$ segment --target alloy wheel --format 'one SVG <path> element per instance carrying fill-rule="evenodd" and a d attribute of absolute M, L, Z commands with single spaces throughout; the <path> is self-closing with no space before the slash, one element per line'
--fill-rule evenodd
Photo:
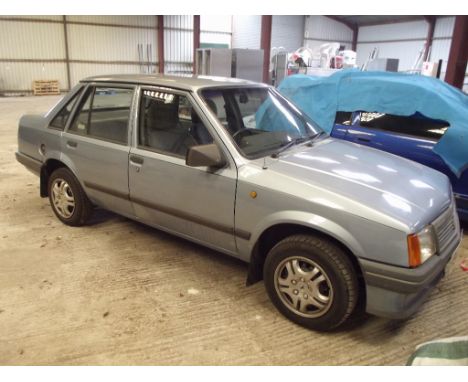
<path fill-rule="evenodd" d="M 67 219 L 71 217 L 75 209 L 75 199 L 71 187 L 64 179 L 58 178 L 53 181 L 51 189 L 52 193 L 52 201 L 55 209 L 58 214 L 63 218 Z"/>
<path fill-rule="evenodd" d="M 285 306 L 296 314 L 304 317 L 313 318 L 319 317 L 325 314 L 329 309 L 333 300 L 333 288 L 329 278 L 321 266 L 308 258 L 297 256 L 285 258 L 276 269 L 274 279 L 276 292 Z"/>

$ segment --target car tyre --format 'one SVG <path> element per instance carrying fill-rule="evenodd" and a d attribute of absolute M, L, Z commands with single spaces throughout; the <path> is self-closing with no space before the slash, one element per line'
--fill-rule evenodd
<path fill-rule="evenodd" d="M 75 176 L 69 169 L 63 167 L 54 171 L 49 178 L 48 185 L 48 191 L 49 199 L 52 209 L 59 220 L 61 220 L 64 224 L 72 226 L 79 226 L 84 225 L 91 216 L 93 211 L 93 207 Z"/>
<path fill-rule="evenodd" d="M 347 254 L 337 245 L 330 240 L 319 236 L 301 234 L 288 237 L 277 243 L 269 252 L 265 261 L 263 270 L 265 286 L 272 302 L 283 315 L 295 323 L 313 330 L 325 331 L 333 329 L 342 324 L 351 314 L 355 308 L 358 298 L 358 282 L 355 270 Z"/>

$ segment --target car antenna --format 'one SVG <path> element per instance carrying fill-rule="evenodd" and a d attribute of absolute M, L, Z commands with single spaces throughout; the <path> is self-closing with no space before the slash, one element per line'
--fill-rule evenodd
<path fill-rule="evenodd" d="M 264 170 L 268 169 L 268 167 L 266 163 L 266 157 L 264 157 L 263 160 L 263 164 L 262 169 Z"/>

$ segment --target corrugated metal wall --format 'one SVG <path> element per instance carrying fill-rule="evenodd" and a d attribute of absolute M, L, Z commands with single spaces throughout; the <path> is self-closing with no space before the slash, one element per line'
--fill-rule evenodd
<path fill-rule="evenodd" d="M 1 30 L 0 33 L 0 50 L 2 53 L 2 58 L 18 59 L 23 58 L 52 59 L 64 59 L 64 44 L 63 25 L 60 23 L 35 23 L 23 21 L 0 21 Z"/>
<path fill-rule="evenodd" d="M 142 27 L 155 28 L 157 25 L 157 21 L 155 16 L 131 15 L 114 15 L 110 16 L 96 15 L 72 15 L 66 17 L 71 21 L 90 23 L 111 24 Z"/>
<path fill-rule="evenodd" d="M 303 45 L 304 31 L 304 16 L 284 16 L 274 15 L 272 19 L 271 49 L 282 47 L 291 52 L 296 50 Z M 232 17 L 232 48 L 260 49 L 261 33 L 261 16 L 257 15 L 249 16 L 242 15 L 242 16 L 237 15 Z"/>
<path fill-rule="evenodd" d="M 272 28 L 271 45 L 272 49 L 281 47 L 285 49 L 289 52 L 292 52 L 303 46 L 305 16 L 283 16 L 273 15 Z"/>
<path fill-rule="evenodd" d="M 72 86 L 83 77 L 100 74 L 158 72 L 157 16 L 67 16 L 66 22 L 70 76 L 68 80 L 63 16 L 9 16 L 0 18 L 0 91 L 31 91 L 33 80 L 50 79 L 59 80 L 61 89 L 67 89 L 69 79 Z M 376 26 L 360 27 L 357 50 L 359 66 L 366 60 L 370 51 L 377 46 L 380 50 L 380 57 L 399 58 L 401 71 L 410 69 L 425 41 L 428 25 L 425 21 L 409 22 Z M 313 48 L 327 42 L 340 42 L 350 49 L 353 33 L 347 26 L 323 16 L 274 16 L 272 28 L 272 47 L 284 46 L 290 52 L 303 45 Z M 201 43 L 216 44 L 226 44 L 234 48 L 260 49 L 261 16 L 224 16 L 201 16 Z M 193 15 L 164 16 L 165 73 L 191 73 L 193 68 Z M 454 17 L 442 17 L 437 20 L 430 60 L 443 59 L 442 79 L 445 73 L 454 25 Z M 143 51 L 138 50 L 139 44 Z"/>
<path fill-rule="evenodd" d="M 60 23 L 62 16 L 43 16 L 38 19 L 42 22 L 37 23 L 30 21 L 31 17 L 24 17 L 19 18 L 12 17 L 0 21 L 0 92 L 22 90 L 32 90 L 32 80 L 58 79 L 62 87 L 66 87 L 67 81 L 64 46 L 63 24 Z"/>
<path fill-rule="evenodd" d="M 201 27 L 200 44 L 220 44 L 227 45 L 227 47 L 231 47 L 232 31 L 232 16 L 228 15 L 201 15 L 201 19 L 200 21 Z"/>
<path fill-rule="evenodd" d="M 376 46 L 379 50 L 379 58 L 399 58 L 399 71 L 407 71 L 411 69 L 417 57 L 419 52 L 424 46 L 428 29 L 428 23 L 423 20 L 420 21 L 416 21 L 383 25 L 369 26 L 359 28 L 357 51 L 357 61 L 358 65 L 364 64 L 370 53 Z"/>
<path fill-rule="evenodd" d="M 98 74 L 157 72 L 157 16 L 66 16 L 66 23 L 71 87 L 82 78 Z M 0 18 L 0 92 L 16 92 L 31 91 L 33 80 L 59 80 L 61 90 L 68 88 L 64 19 L 63 16 L 11 16 Z M 143 52 L 139 54 L 139 43 Z"/>
<path fill-rule="evenodd" d="M 241 16 L 233 16 L 232 25 L 232 48 L 239 48 L 260 49 L 261 20 L 261 16 L 257 15 L 250 16 Z"/>
<path fill-rule="evenodd" d="M 362 65 L 366 60 L 374 47 L 379 47 L 379 58 L 399 58 L 399 71 L 407 71 L 412 68 L 419 54 L 425 43 L 429 25 L 425 20 L 408 22 L 364 27 L 359 28 L 357 51 L 357 61 L 358 65 Z M 433 61 L 443 60 L 442 78 L 444 78 L 453 29 L 454 17 L 442 17 L 437 19 L 434 34 L 433 44 L 431 51 L 430 60 Z"/>
<path fill-rule="evenodd" d="M 305 16 L 304 41 L 304 46 L 306 46 L 313 49 L 318 47 L 323 44 L 330 42 L 338 42 L 345 45 L 346 49 L 351 49 L 353 34 L 350 28 L 341 23 L 324 16 Z"/>
<path fill-rule="evenodd" d="M 176 16 L 164 16 L 164 34 L 165 48 L 164 52 L 165 60 L 165 73 L 172 74 L 191 74 L 193 70 L 194 17 L 190 15 L 180 15 Z M 231 23 L 232 17 L 224 15 L 216 16 L 200 16 L 200 43 L 215 44 L 224 44 L 231 45 Z"/>
<path fill-rule="evenodd" d="M 62 21 L 63 16 L 59 15 L 23 15 L 19 16 L 6 16 L 1 18 L 16 19 L 25 19 L 30 20 L 28 19 L 37 20 L 47 20 L 58 21 Z"/>
<path fill-rule="evenodd" d="M 153 73 L 157 71 L 157 18 L 153 16 L 67 16 L 67 26 L 71 79 L 73 85 L 83 78 L 94 75 L 117 73 Z"/>
<path fill-rule="evenodd" d="M 42 63 L 36 62 L 33 63 L 29 62 L 0 62 L 0 94 L 5 93 L 15 93 L 32 92 L 32 80 L 58 80 L 60 84 L 61 89 L 65 89 L 67 85 L 67 74 L 65 64 L 61 63 L 46 62 Z"/>
<path fill-rule="evenodd" d="M 67 89 L 69 80 L 72 86 L 85 77 L 102 74 L 127 73 L 151 73 L 158 72 L 158 33 L 157 16 L 75 16 L 58 16 L 18 16 L 0 17 L 0 91 L 26 92 L 32 90 L 32 80 L 59 80 L 61 89 Z M 165 73 L 192 73 L 193 65 L 193 15 L 174 16 L 168 15 L 164 17 L 164 50 Z M 232 16 L 202 16 L 200 41 L 204 43 L 231 45 Z M 70 79 L 67 73 L 67 62 L 69 67 Z M 66 44 L 68 48 L 68 62 L 66 52 Z"/>
<path fill-rule="evenodd" d="M 177 16 L 164 16 L 164 60 L 165 65 L 164 72 L 170 74 L 191 74 L 193 70 L 193 16 L 187 15 Z"/>

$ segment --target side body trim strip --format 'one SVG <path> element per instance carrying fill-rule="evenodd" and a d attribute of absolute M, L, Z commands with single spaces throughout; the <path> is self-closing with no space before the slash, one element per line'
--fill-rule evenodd
<path fill-rule="evenodd" d="M 251 233 L 243 230 L 237 229 L 231 226 L 220 224 L 196 215 L 189 214 L 181 210 L 176 209 L 153 203 L 149 201 L 137 198 L 131 198 L 129 194 L 119 192 L 109 188 L 93 183 L 85 181 L 84 184 L 87 187 L 122 199 L 131 201 L 142 206 L 170 215 L 193 222 L 218 231 L 234 235 L 245 240 L 249 240 L 251 236 Z"/>

